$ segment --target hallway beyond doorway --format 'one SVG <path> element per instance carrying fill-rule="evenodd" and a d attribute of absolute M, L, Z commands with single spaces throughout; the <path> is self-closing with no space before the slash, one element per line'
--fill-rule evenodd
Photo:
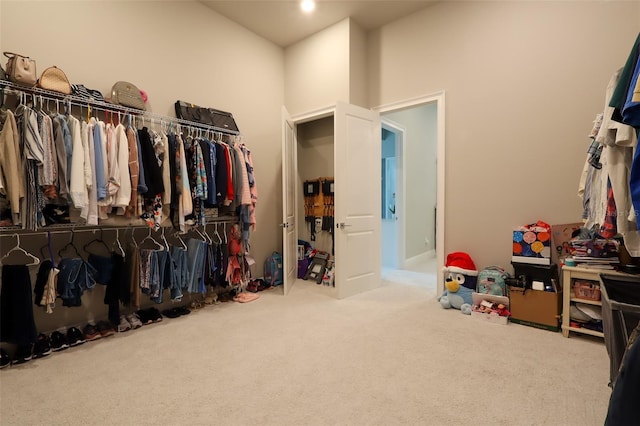
<path fill-rule="evenodd" d="M 413 266 L 408 269 L 398 269 L 382 267 L 382 277 L 383 285 L 387 285 L 391 283 L 398 283 L 416 286 L 433 291 L 437 291 L 437 281 L 439 270 L 437 258 L 433 257 L 424 262 Z"/>

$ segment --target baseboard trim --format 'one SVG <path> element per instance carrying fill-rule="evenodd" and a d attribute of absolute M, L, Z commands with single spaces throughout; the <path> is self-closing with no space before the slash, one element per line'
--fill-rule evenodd
<path fill-rule="evenodd" d="M 403 263 L 402 268 L 405 269 L 427 262 L 428 260 L 436 257 L 436 250 L 430 250 L 413 257 L 404 260 Z"/>

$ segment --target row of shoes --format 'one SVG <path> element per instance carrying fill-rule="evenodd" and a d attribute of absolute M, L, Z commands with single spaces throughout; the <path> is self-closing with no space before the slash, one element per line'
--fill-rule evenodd
<path fill-rule="evenodd" d="M 93 340 L 115 334 L 114 328 L 107 321 L 100 321 L 95 325 L 91 324 L 87 324 L 82 331 L 76 327 L 71 327 L 64 332 L 59 331 L 55 331 L 49 336 L 43 333 L 39 334 L 35 343 L 22 344 L 18 344 L 13 358 L 12 359 L 4 349 L 0 349 L 0 369 L 12 365 L 21 364 L 31 360 L 44 357 L 56 351 L 60 351 L 71 347 L 83 344 L 88 340 Z"/>
<path fill-rule="evenodd" d="M 113 335 L 117 332 L 124 332 L 136 329 L 146 325 L 162 321 L 163 315 L 172 318 L 190 313 L 186 307 L 174 308 L 161 312 L 156 307 L 146 308 L 127 315 L 121 315 L 119 323 L 115 329 L 109 321 L 99 321 L 95 324 L 89 323 L 84 326 L 82 330 L 76 327 L 71 327 L 64 333 L 56 330 L 49 336 L 43 333 L 39 334 L 35 344 L 18 344 L 13 359 L 4 349 L 0 348 L 0 369 L 10 365 L 21 364 L 33 359 L 41 358 L 54 352 L 59 351 L 75 346 L 83 344 L 88 341 L 93 341 Z"/>

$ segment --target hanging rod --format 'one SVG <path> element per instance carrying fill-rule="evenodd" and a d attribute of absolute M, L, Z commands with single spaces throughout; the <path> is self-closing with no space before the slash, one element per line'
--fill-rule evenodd
<path fill-rule="evenodd" d="M 97 225 L 75 224 L 55 224 L 42 227 L 37 230 L 29 230 L 16 226 L 0 227 L 0 237 L 10 236 L 17 233 L 23 236 L 39 235 L 43 235 L 47 233 L 56 234 L 74 232 L 94 232 L 101 229 L 106 231 L 119 229 L 140 228 L 148 228 L 147 224 L 130 224 L 103 226 Z M 225 223 L 237 223 L 239 218 L 235 216 L 218 217 L 219 220 L 210 220 L 203 226 Z M 171 226 L 163 226 L 160 228 L 171 229 L 175 229 Z M 190 228 L 195 228 L 203 225 L 190 225 Z"/>
<path fill-rule="evenodd" d="M 33 96 L 41 96 L 53 101 L 69 103 L 79 107 L 91 107 L 108 112 L 119 112 L 127 114 L 139 115 L 146 119 L 149 119 L 157 124 L 161 124 L 165 122 L 222 133 L 229 135 L 240 135 L 240 132 L 187 120 L 156 114 L 146 111 L 101 101 L 91 100 L 73 95 L 67 95 L 57 92 L 35 87 L 27 87 L 5 80 L 0 80 L 0 87 L 6 87 L 10 88 L 9 92 L 16 94 L 22 93 Z"/>

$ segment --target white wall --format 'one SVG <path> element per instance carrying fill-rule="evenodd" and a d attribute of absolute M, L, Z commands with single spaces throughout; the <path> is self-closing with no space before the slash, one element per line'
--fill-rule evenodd
<path fill-rule="evenodd" d="M 612 73 L 624 64 L 640 27 L 640 2 L 609 1 L 605 2 L 442 2 L 386 26 L 369 34 L 369 94 L 372 107 L 446 90 L 446 252 L 467 251 L 479 267 L 494 264 L 509 266 L 511 251 L 511 228 L 541 219 L 551 223 L 571 223 L 580 218 L 582 204 L 577 196 L 577 185 L 588 145 L 587 135 L 595 115 L 603 110 L 605 89 Z"/>
<path fill-rule="evenodd" d="M 284 54 L 282 49 L 232 22 L 197 2 L 147 1 L 134 2 L 20 1 L 2 0 L 1 4 L 0 51 L 13 51 L 36 58 L 38 73 L 53 64 L 65 71 L 71 81 L 109 94 L 112 84 L 119 80 L 130 81 L 147 91 L 153 112 L 173 116 L 173 105 L 176 100 L 183 100 L 232 112 L 252 152 L 258 188 L 257 227 L 251 238 L 251 250 L 257 262 L 253 273 L 260 277 L 264 258 L 274 250 L 282 250 L 282 234 L 278 224 L 281 220 L 281 107 L 284 103 Z"/>
<path fill-rule="evenodd" d="M 196 2 L 146 1 L 142 2 L 2 1 L 1 42 L 0 49 L 22 53 L 37 59 L 38 73 L 52 65 L 59 66 L 73 83 L 80 83 L 108 94 L 113 83 L 119 80 L 130 81 L 147 91 L 153 112 L 175 117 L 173 103 L 179 99 L 232 112 L 252 152 L 260 198 L 257 207 L 257 229 L 252 239 L 252 251 L 260 266 L 266 256 L 281 246 L 281 234 L 277 225 L 280 221 L 281 198 L 280 107 L 284 103 L 283 54 L 281 49 Z"/>
<path fill-rule="evenodd" d="M 349 102 L 350 62 L 349 54 L 350 40 L 350 20 L 346 19 L 285 49 L 285 100 L 288 111 L 291 115 L 299 114 L 334 105 L 339 101 Z"/>
<path fill-rule="evenodd" d="M 352 18 L 350 21 L 350 31 L 349 35 L 350 39 L 349 54 L 349 103 L 364 107 L 368 107 L 368 88 L 367 84 L 368 80 L 367 45 L 367 37 L 366 33 Z"/>

